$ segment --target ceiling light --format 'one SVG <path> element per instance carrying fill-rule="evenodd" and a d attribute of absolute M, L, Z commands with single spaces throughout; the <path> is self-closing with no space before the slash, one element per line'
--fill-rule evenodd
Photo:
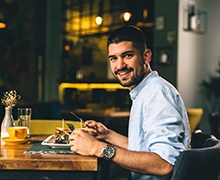
<path fill-rule="evenodd" d="M 0 13 L 0 29 L 2 29 L 6 28 L 6 23 L 4 21 L 4 17 L 2 13 Z"/>
<path fill-rule="evenodd" d="M 132 16 L 132 14 L 131 13 L 127 11 L 128 12 L 124 12 L 122 15 L 124 21 L 127 22 L 129 21 Z"/>
<path fill-rule="evenodd" d="M 95 20 L 97 25 L 101 25 L 103 21 L 103 18 L 101 16 L 97 16 Z"/>
<path fill-rule="evenodd" d="M 0 29 L 2 29 L 6 28 L 6 24 L 2 21 L 0 19 Z"/>

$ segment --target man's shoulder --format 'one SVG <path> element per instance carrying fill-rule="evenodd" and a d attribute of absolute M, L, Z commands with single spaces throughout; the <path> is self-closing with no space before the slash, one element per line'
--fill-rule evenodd
<path fill-rule="evenodd" d="M 153 89 L 157 88 L 155 89 L 175 89 L 175 88 L 172 84 L 162 77 L 160 76 L 156 76 L 152 77 L 146 81 L 145 85 L 144 86 L 144 87 Z"/>

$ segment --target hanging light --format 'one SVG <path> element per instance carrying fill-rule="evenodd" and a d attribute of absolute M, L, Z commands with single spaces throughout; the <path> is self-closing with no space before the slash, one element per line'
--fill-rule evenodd
<path fill-rule="evenodd" d="M 104 19 L 100 16 L 97 16 L 95 20 L 96 24 L 100 26 L 102 24 L 103 20 Z"/>
<path fill-rule="evenodd" d="M 145 21 L 148 17 L 148 11 L 149 10 L 145 9 L 143 11 L 143 18 Z"/>
<path fill-rule="evenodd" d="M 95 19 L 96 24 L 100 26 L 103 22 L 103 16 L 102 18 L 103 12 L 103 0 L 99 0 L 99 7 L 98 8 L 99 12 Z"/>
<path fill-rule="evenodd" d="M 6 23 L 4 23 L 4 22 L 0 20 L 0 29 L 2 29 L 6 28 Z"/>
<path fill-rule="evenodd" d="M 4 18 L 3 19 L 3 14 L 0 13 L 0 29 L 2 29 L 6 28 L 6 24 L 3 20 Z"/>
<path fill-rule="evenodd" d="M 127 11 L 123 13 L 122 16 L 123 20 L 126 22 L 128 22 L 132 16 L 132 14 L 128 11 Z"/>

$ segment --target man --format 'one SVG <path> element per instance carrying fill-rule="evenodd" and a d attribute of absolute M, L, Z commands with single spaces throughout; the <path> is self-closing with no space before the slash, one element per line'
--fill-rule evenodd
<path fill-rule="evenodd" d="M 128 87 L 132 101 L 132 105 L 130 113 L 128 138 L 109 129 L 102 124 L 91 120 L 86 121 L 85 126 L 89 127 L 88 131 L 80 130 L 75 130 L 70 137 L 70 141 L 71 149 L 82 155 L 93 155 L 101 158 L 110 159 L 115 163 L 131 171 L 132 173 L 132 179 L 158 179 L 169 178 L 172 172 L 176 159 L 181 151 L 189 148 L 190 138 L 190 133 L 188 120 L 183 101 L 176 89 L 169 83 L 159 76 L 157 72 L 151 69 L 150 64 L 152 53 L 146 46 L 144 33 L 136 27 L 132 26 L 123 26 L 112 33 L 108 39 L 107 45 L 108 51 L 108 58 L 110 62 L 110 66 L 113 74 L 123 86 Z"/>

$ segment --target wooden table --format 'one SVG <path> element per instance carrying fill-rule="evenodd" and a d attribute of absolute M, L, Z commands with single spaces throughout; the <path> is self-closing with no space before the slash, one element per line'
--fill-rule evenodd
<path fill-rule="evenodd" d="M 72 179 L 76 180 L 80 179 L 81 180 L 85 179 L 88 180 L 93 179 L 97 179 L 98 163 L 98 158 L 94 157 L 89 157 L 73 154 L 24 154 L 25 150 L 26 150 L 34 144 L 31 143 L 36 143 L 37 141 L 45 139 L 47 136 L 38 135 L 31 137 L 32 141 L 29 143 L 17 145 L 4 145 L 1 141 L 0 158 L 0 179 L 26 179 L 31 180 L 40 179 L 59 180 Z"/>

